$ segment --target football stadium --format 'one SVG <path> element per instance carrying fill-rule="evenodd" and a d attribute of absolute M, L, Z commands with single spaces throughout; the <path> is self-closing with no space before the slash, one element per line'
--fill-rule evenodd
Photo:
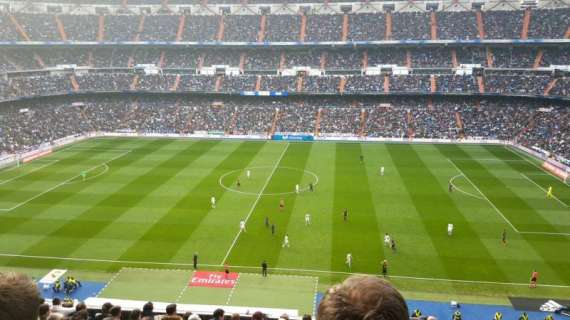
<path fill-rule="evenodd" d="M 489 320 L 570 319 L 570 3 L 563 0 L 346 0 L 0 0 L 0 320 L 89 320 L 93 319 L 198 320 L 392 320 L 415 319 Z"/>

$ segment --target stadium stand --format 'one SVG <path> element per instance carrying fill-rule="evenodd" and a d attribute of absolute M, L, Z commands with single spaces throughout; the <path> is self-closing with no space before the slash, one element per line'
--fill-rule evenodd
<path fill-rule="evenodd" d="M 20 153 L 51 144 L 61 138 L 107 132 L 150 134 L 193 134 L 204 132 L 268 137 L 276 133 L 306 134 L 325 137 L 373 137 L 415 139 L 499 139 L 547 151 L 570 160 L 570 46 L 570 9 L 566 7 L 513 8 L 441 8 L 431 10 L 412 5 L 405 9 L 370 5 L 338 10 L 329 4 L 346 1 L 330 0 L 308 9 L 301 6 L 289 7 L 276 0 L 211 0 L 207 1 L 157 0 L 30 0 L 21 11 L 2 8 L 0 18 L 0 155 Z M 53 302 L 39 306 L 41 320 L 57 312 L 70 319 L 101 319 L 107 316 L 127 318 L 138 312 L 108 305 L 92 310 L 81 304 L 68 312 Z M 46 13 L 47 6 L 35 3 L 81 4 L 56 14 Z M 152 305 L 140 306 L 142 315 L 153 317 L 168 310 L 152 310 Z M 100 12 L 81 8 L 85 4 L 121 7 Z M 193 5 L 191 13 L 169 10 L 169 5 Z M 144 12 L 134 5 L 162 7 L 165 11 Z M 288 0 L 290 4 L 315 4 L 313 0 Z M 367 43 L 367 41 L 420 40 L 416 42 Z M 246 5 L 259 3 L 272 8 L 268 11 Z M 228 12 L 221 6 L 209 8 L 208 4 L 234 5 Z M 186 314 L 184 319 L 201 319 Z M 263 97 L 244 97 L 246 93 Z M 276 92 L 289 97 L 274 97 Z"/>

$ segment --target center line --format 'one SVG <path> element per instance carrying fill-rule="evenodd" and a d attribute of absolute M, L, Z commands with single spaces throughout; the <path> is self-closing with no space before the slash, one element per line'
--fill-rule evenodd
<path fill-rule="evenodd" d="M 244 220 L 246 224 L 253 212 L 259 201 L 263 195 L 265 190 L 267 187 L 272 177 L 279 165 L 284 155 L 288 149 L 290 143 L 287 143 L 285 147 L 280 156 L 276 162 L 270 174 L 266 180 L 262 188 L 258 194 L 256 199 L 253 204 L 248 214 Z M 225 256 L 219 266 L 223 266 L 229 256 L 237 241 L 242 232 L 241 227 L 233 241 Z"/>

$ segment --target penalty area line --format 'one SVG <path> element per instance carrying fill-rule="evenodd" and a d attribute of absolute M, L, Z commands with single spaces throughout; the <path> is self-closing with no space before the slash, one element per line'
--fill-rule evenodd
<path fill-rule="evenodd" d="M 289 146 L 289 143 L 287 143 L 280 156 L 274 165 L 272 170 L 270 174 L 266 180 L 265 183 L 260 191 L 257 196 L 246 217 L 244 221 L 246 225 L 249 219 L 256 207 L 259 201 L 264 194 L 264 192 L 278 167 Z M 223 266 L 237 242 L 242 232 L 241 227 L 233 240 L 233 241 L 230 247 L 227 251 L 220 265 Z"/>
<path fill-rule="evenodd" d="M 545 193 L 548 191 L 541 186 L 531 179 L 526 175 L 522 173 L 520 173 L 524 178 L 532 183 L 540 189 Z M 566 207 L 568 207 L 570 206 L 558 198 L 556 196 L 552 195 L 553 199 L 557 200 L 559 203 Z"/>
<path fill-rule="evenodd" d="M 50 162 L 39 167 L 33 169 L 29 171 L 16 176 L 9 179 L 0 181 L 0 185 L 4 185 L 5 184 L 23 177 L 28 175 L 32 173 L 40 170 L 55 163 L 59 161 L 60 160 L 55 159 L 54 160 L 50 160 Z M 17 168 L 19 167 L 15 167 L 13 168 Z"/>
<path fill-rule="evenodd" d="M 190 263 L 162 262 L 142 261 L 117 260 L 65 257 L 45 256 L 25 255 L 4 253 L 0 253 L 0 257 L 7 257 L 29 259 L 80 262 L 104 263 L 119 264 L 135 264 L 161 266 L 171 266 L 192 268 L 194 264 Z M 476 284 L 483 284 L 509 286 L 528 286 L 528 283 L 504 282 L 495 281 L 473 280 L 452 279 L 425 277 L 420 277 L 400 275 L 389 275 L 388 278 L 397 279 L 437 282 L 459 283 Z M 360 273 L 337 271 L 331 271 L 315 269 L 289 268 L 270 268 L 270 270 L 286 272 L 296 272 L 322 274 L 333 274 L 350 276 L 351 275 L 372 275 L 382 277 L 378 274 Z M 570 288 L 570 285 L 544 284 L 540 284 L 541 287 L 564 288 Z M 240 266 L 236 265 L 231 268 L 253 270 L 260 270 L 261 268 L 257 266 Z M 214 264 L 200 264 L 200 266 L 214 268 L 218 268 L 221 266 Z M 124 269 L 130 269 L 126 267 Z"/>
<path fill-rule="evenodd" d="M 10 208 L 0 208 L 0 212 L 9 212 L 18 208 L 42 196 L 47 193 L 52 191 L 60 187 L 68 184 L 77 178 L 81 177 L 81 174 L 78 174 L 54 186 L 47 189 L 24 201 L 17 204 Z M 86 173 L 93 171 L 99 167 L 107 165 L 111 162 L 120 158 L 128 154 L 131 151 L 127 151 L 112 158 L 102 163 L 96 165 L 84 171 Z"/>
<path fill-rule="evenodd" d="M 504 215 L 495 205 L 472 181 L 454 162 L 454 161 L 448 158 L 449 162 L 455 167 L 458 172 L 462 174 L 465 178 L 481 195 L 492 207 L 515 232 L 520 233 L 520 232 Z"/>

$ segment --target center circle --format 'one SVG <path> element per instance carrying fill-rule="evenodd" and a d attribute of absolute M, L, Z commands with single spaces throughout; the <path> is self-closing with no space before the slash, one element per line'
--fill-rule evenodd
<path fill-rule="evenodd" d="M 297 175 L 300 171 L 303 175 L 299 184 L 299 192 L 304 192 L 309 190 L 309 183 L 312 183 L 314 187 L 318 184 L 319 180 L 318 176 L 314 173 L 310 171 L 292 167 L 285 167 L 281 166 L 276 168 L 273 166 L 254 166 L 233 170 L 221 175 L 218 182 L 221 187 L 228 191 L 246 195 L 263 196 L 286 195 L 296 193 L 295 189 L 295 185 L 287 186 L 281 186 L 291 191 L 273 192 L 264 192 L 260 194 L 258 189 L 265 189 L 270 175 L 272 177 L 279 173 L 280 175 L 284 171 L 288 171 L 295 172 Z M 258 191 L 251 190 L 253 184 L 256 187 Z M 250 178 L 247 177 L 247 171 L 250 171 Z M 237 186 L 238 178 L 240 182 L 240 187 Z"/>

